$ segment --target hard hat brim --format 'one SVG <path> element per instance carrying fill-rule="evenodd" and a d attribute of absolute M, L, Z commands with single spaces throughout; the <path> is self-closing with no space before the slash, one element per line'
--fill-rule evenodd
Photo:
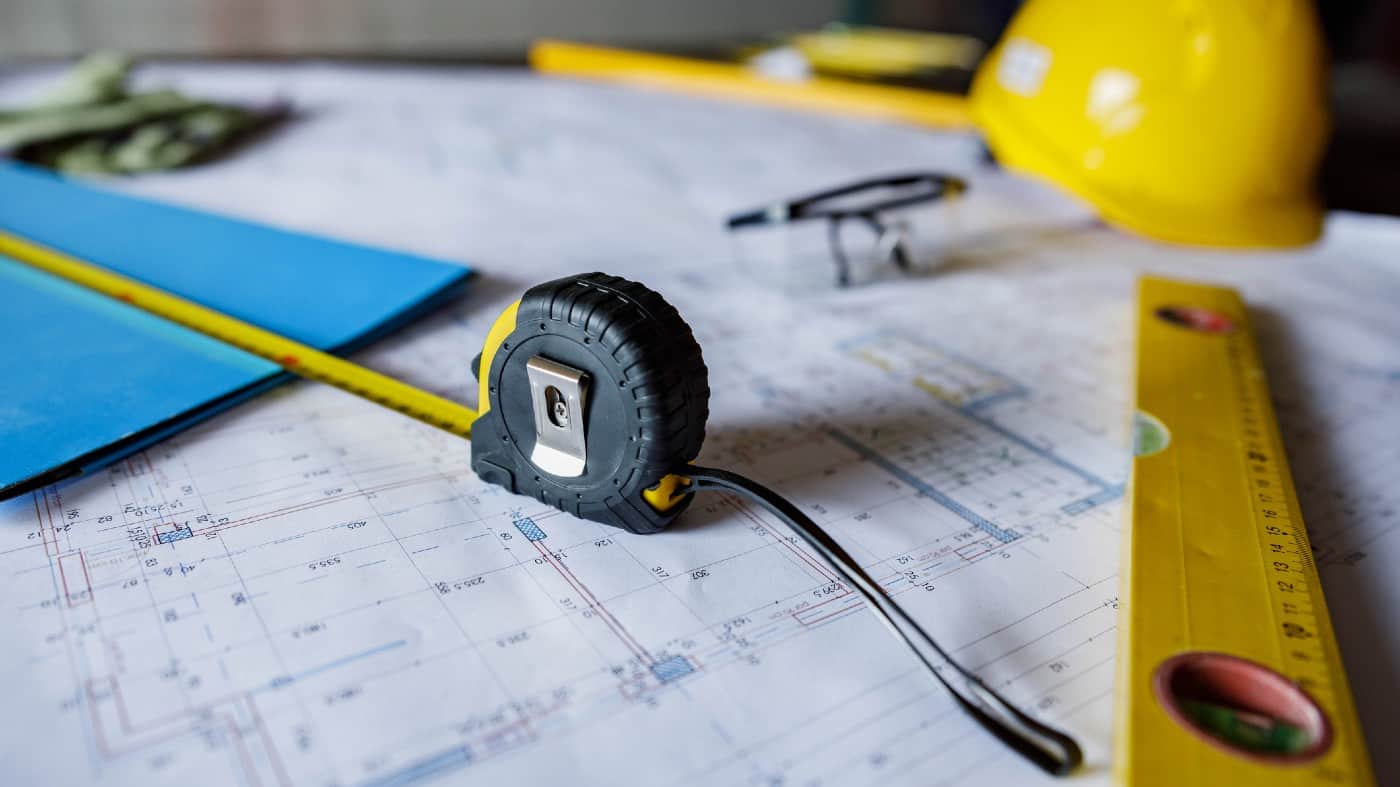
<path fill-rule="evenodd" d="M 1008 107 L 990 107 L 974 102 L 973 116 L 996 160 L 1009 170 L 1049 182 L 1089 203 L 1108 224 L 1148 239 L 1176 244 L 1224 248 L 1287 248 L 1311 244 L 1323 234 L 1323 208 L 1316 198 L 1270 203 L 1254 201 L 1247 205 L 1223 206 L 1204 200 L 1196 204 L 1150 202 L 1142 193 L 1123 199 L 1083 178 L 1078 167 L 1054 155 L 1047 141 L 1033 138 L 1030 123 L 1008 121 Z"/>

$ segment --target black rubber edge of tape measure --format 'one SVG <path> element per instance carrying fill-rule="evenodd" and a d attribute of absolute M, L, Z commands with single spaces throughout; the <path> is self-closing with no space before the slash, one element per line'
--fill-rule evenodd
<path fill-rule="evenodd" d="M 697 457 L 704 437 L 709 395 L 708 374 L 697 340 L 676 309 L 655 292 L 636 282 L 598 272 L 548 282 L 531 288 L 522 296 L 514 328 L 496 351 L 490 369 L 474 370 L 489 375 L 490 409 L 472 427 L 472 468 L 485 480 L 587 519 L 608 523 L 640 534 L 662 530 L 688 505 L 688 498 L 662 513 L 650 507 L 640 493 Z M 584 412 L 588 460 L 582 477 L 558 478 L 535 467 L 529 458 L 534 446 L 534 420 L 525 364 L 536 355 L 582 370 L 589 376 Z"/>

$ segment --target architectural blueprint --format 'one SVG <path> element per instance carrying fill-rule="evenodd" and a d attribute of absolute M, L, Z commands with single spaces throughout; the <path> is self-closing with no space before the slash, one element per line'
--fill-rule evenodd
<path fill-rule="evenodd" d="M 1400 221 L 1333 215 L 1324 243 L 1296 253 L 1232 255 L 1152 245 L 1100 227 L 1075 203 L 985 166 L 975 139 L 485 71 L 364 69 L 311 66 L 177 66 L 146 76 L 244 100 L 274 88 L 303 112 L 298 122 L 235 160 L 188 173 L 121 182 L 122 189 L 299 229 L 466 261 L 484 272 L 460 301 L 356 357 L 374 368 L 472 404 L 476 394 L 468 366 L 498 311 L 534 282 L 594 268 L 641 280 L 668 297 L 695 329 L 711 373 L 712 415 L 702 461 L 750 474 L 778 488 L 829 530 L 963 663 L 1036 715 L 1070 731 L 1087 747 L 1081 782 L 1107 783 L 1121 506 L 1126 477 L 1133 278 L 1143 270 L 1237 285 L 1252 306 L 1296 479 L 1380 781 L 1400 777 L 1398 754 L 1379 744 L 1397 708 L 1400 596 L 1385 571 L 1400 555 L 1400 273 Z M 1030 784 L 1048 781 L 973 724 L 817 558 L 767 513 L 724 494 L 702 496 L 673 530 L 645 537 L 585 522 L 479 482 L 469 469 L 470 444 L 329 388 L 297 381 L 93 476 L 0 505 L 0 783 L 7 785 L 697 785 Z M 721 222 L 728 212 L 866 175 L 921 168 L 951 170 L 972 182 L 939 273 L 845 290 L 744 288 Z M 21 95 L 41 73 L 0 79 L 0 99 Z"/>

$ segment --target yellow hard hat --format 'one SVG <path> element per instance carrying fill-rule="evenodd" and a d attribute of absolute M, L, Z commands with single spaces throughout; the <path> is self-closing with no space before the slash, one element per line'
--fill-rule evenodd
<path fill-rule="evenodd" d="M 1144 3 L 1117 0 L 1030 0 L 1016 15 L 1000 42 L 979 67 L 971 92 L 972 113 L 995 156 L 1009 168 L 1045 178 L 1091 202 L 1106 222 L 1163 241 L 1223 247 L 1278 247 L 1310 243 L 1321 234 L 1322 208 L 1311 186 L 1327 136 L 1324 49 L 1311 3 L 1304 0 L 1172 0 Z"/>

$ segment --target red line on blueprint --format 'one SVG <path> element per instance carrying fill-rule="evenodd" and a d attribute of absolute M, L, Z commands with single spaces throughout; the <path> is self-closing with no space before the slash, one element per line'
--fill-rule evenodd
<path fill-rule="evenodd" d="M 591 601 L 593 606 L 612 620 L 619 630 L 630 639 L 639 650 L 647 662 L 654 663 L 654 659 L 649 652 L 626 628 L 602 603 L 582 581 L 561 561 L 556 561 L 560 569 L 573 579 L 582 593 Z"/>
<path fill-rule="evenodd" d="M 811 604 L 796 610 L 791 613 L 794 618 L 800 615 L 838 601 L 843 600 L 854 594 L 851 591 L 843 587 L 839 594 L 834 594 L 819 602 Z"/>
<path fill-rule="evenodd" d="M 44 506 L 44 512 L 47 517 L 49 527 L 52 528 L 53 524 L 53 519 L 49 501 L 49 497 L 48 488 L 46 487 L 40 490 Z"/>
<path fill-rule="evenodd" d="M 115 676 L 108 676 L 108 680 L 113 694 L 114 702 L 117 707 L 119 720 L 124 733 L 131 733 L 135 731 L 128 715 L 124 700 L 121 693 L 119 684 Z M 149 723 L 153 724 L 160 723 L 161 719 L 156 719 Z M 173 718 L 181 714 L 176 713 L 167 718 Z"/>
<path fill-rule="evenodd" d="M 257 776 L 257 772 L 245 745 L 243 736 L 234 719 L 228 714 L 221 714 L 221 718 L 228 727 L 237 749 L 238 754 L 246 772 L 255 787 L 261 787 L 261 782 Z"/>
<path fill-rule="evenodd" d="M 992 537 L 986 536 L 973 541 L 965 543 L 955 548 L 946 548 L 946 552 L 942 554 L 935 553 L 924 559 L 931 560 L 950 555 L 960 558 L 966 562 L 972 562 L 996 550 L 999 545 L 988 545 Z M 840 584 L 844 590 L 841 594 L 819 604 L 808 607 L 798 611 L 799 613 L 848 596 L 851 592 L 845 586 L 845 581 L 835 576 L 825 564 L 814 562 L 805 551 L 796 547 L 785 538 L 775 535 L 776 540 L 833 583 Z M 893 589 L 886 586 L 887 581 L 896 577 L 905 577 L 906 571 L 895 571 L 877 579 L 879 588 L 887 598 L 915 587 L 912 583 L 906 583 Z M 742 504 L 724 495 L 725 502 L 743 516 L 771 532 L 772 528 Z M 967 550 L 977 547 L 982 550 L 964 555 L 962 550 Z M 798 613 L 792 613 L 795 618 Z"/>
<path fill-rule="evenodd" d="M 776 541 L 781 544 L 811 567 L 830 582 L 837 583 L 841 582 L 825 564 L 814 560 L 804 551 L 796 547 L 785 538 L 774 534 Z M 737 503 L 732 500 L 726 500 L 731 507 L 735 509 L 738 513 L 771 533 L 773 528 L 751 511 L 744 505 Z"/>
<path fill-rule="evenodd" d="M 954 550 L 954 554 L 966 561 L 971 561 L 994 550 L 995 547 L 987 545 L 991 538 L 987 538 L 965 544 Z"/>
<path fill-rule="evenodd" d="M 142 475 L 154 473 L 155 469 L 153 464 L 145 452 L 141 452 L 124 460 L 127 471 L 131 476 L 136 477 Z M 142 462 L 145 466 L 143 471 L 140 466 Z"/>
<path fill-rule="evenodd" d="M 638 659 L 646 663 L 655 663 L 650 655 L 629 633 L 575 576 L 536 541 L 531 541 L 532 546 L 538 551 L 547 564 L 554 568 L 569 585 L 582 595 L 591 608 L 597 612 L 600 618 Z"/>
<path fill-rule="evenodd" d="M 295 513 L 339 501 L 434 480 L 450 480 L 441 474 L 420 477 L 393 482 L 379 486 L 366 488 L 357 491 L 292 505 L 257 514 L 225 524 L 212 525 L 192 532 L 199 534 L 210 534 L 233 528 L 255 523 L 286 514 Z"/>
<path fill-rule="evenodd" d="M 798 613 L 794 613 L 793 617 L 804 626 L 810 626 L 839 617 L 845 614 L 862 608 L 865 606 L 863 601 L 836 610 L 820 617 L 809 619 L 804 619 L 798 616 Z"/>
<path fill-rule="evenodd" d="M 279 783 L 283 785 L 290 785 L 292 781 L 288 778 L 285 768 L 262 719 L 251 693 L 244 693 L 243 698 L 250 711 L 252 718 L 262 740 L 265 752 L 266 751 L 276 773 Z"/>
<path fill-rule="evenodd" d="M 478 740 L 490 746 L 504 742 L 508 744 L 511 742 L 508 737 L 517 730 L 528 739 L 532 739 L 536 736 L 530 725 L 530 717 L 523 711 L 518 711 L 519 715 L 517 719 L 483 734 Z"/>
<path fill-rule="evenodd" d="M 655 663 L 654 659 L 649 652 L 612 613 L 592 592 L 590 588 L 579 579 L 566 564 L 561 561 L 556 561 L 560 569 L 573 579 L 581 591 L 591 601 L 593 606 L 612 620 L 619 630 L 633 642 L 640 651 L 646 662 Z"/>
<path fill-rule="evenodd" d="M 140 740 L 122 749 L 115 749 L 109 744 L 97 697 L 93 688 L 94 680 L 90 679 L 83 682 L 92 718 L 92 725 L 100 753 L 106 759 L 142 750 L 168 741 L 174 736 L 195 732 L 205 727 L 209 719 L 217 718 L 219 723 L 227 728 L 250 781 L 255 785 L 261 786 L 256 767 L 246 746 L 244 735 L 232 715 L 223 712 L 216 717 L 209 711 L 216 706 L 240 699 L 238 694 L 210 701 L 198 709 L 185 710 L 136 725 L 129 717 L 119 683 L 113 675 L 105 678 L 110 687 L 112 703 L 116 707 L 119 725 L 124 736 L 137 735 L 139 727 L 153 729 L 179 717 L 201 713 L 208 714 L 203 718 L 196 716 L 177 728 L 158 732 L 150 740 Z M 282 783 L 288 783 L 281 765 L 270 742 L 264 737 L 264 745 Z M 256 723 L 261 729 L 261 721 L 254 708 L 253 714 Z M 247 697 L 251 708 L 251 696 Z"/>
<path fill-rule="evenodd" d="M 40 493 L 37 492 L 32 494 L 32 500 L 34 507 L 39 530 L 43 544 L 46 557 L 52 558 L 57 551 L 57 546 L 55 543 L 55 549 L 51 552 L 49 548 L 49 532 L 44 520 L 44 516 L 39 507 Z"/>
<path fill-rule="evenodd" d="M 65 597 L 70 608 L 80 606 L 85 603 L 91 603 L 93 594 L 81 550 L 60 555 L 57 559 L 61 582 L 63 586 Z M 79 560 L 79 566 L 73 568 L 75 585 L 81 580 L 82 584 L 76 601 L 72 589 L 69 584 L 68 577 L 69 570 L 64 567 L 65 560 L 70 561 L 75 557 Z"/>
<path fill-rule="evenodd" d="M 87 597 L 90 603 L 95 603 L 95 598 L 92 586 L 90 575 L 86 565 L 84 552 L 79 550 L 78 555 L 83 574 L 84 582 L 87 589 Z"/>
<path fill-rule="evenodd" d="M 57 561 L 60 577 L 60 582 L 63 589 L 63 595 L 69 607 L 73 607 L 71 592 L 68 587 L 65 571 L 63 567 L 63 556 L 59 556 Z"/>
<path fill-rule="evenodd" d="M 201 726 L 198 720 L 186 727 L 173 730 L 155 737 L 148 741 L 140 741 L 124 749 L 118 750 L 111 748 L 107 743 L 105 728 L 99 708 L 97 698 L 92 689 L 93 680 L 88 680 L 85 685 L 93 718 L 93 725 L 96 736 L 100 742 L 99 747 L 107 758 L 136 751 L 164 741 L 172 734 L 181 734 L 197 730 Z M 109 677 L 109 682 L 115 682 Z M 119 714 L 122 712 L 119 706 Z"/>
<path fill-rule="evenodd" d="M 96 698 L 92 690 L 92 683 L 90 679 L 83 685 L 88 700 L 87 704 L 92 717 L 92 725 L 98 747 L 104 758 L 110 758 L 112 752 L 107 745 L 100 717 L 100 712 L 97 706 Z"/>
<path fill-rule="evenodd" d="M 110 685 L 114 701 L 117 707 L 123 733 L 138 733 L 144 728 L 149 729 L 172 722 L 184 717 L 227 703 L 237 702 L 243 695 L 239 693 L 231 693 L 206 700 L 200 705 L 194 708 L 176 710 L 166 714 L 146 719 L 139 724 L 132 722 L 129 716 L 119 682 L 115 676 L 108 675 L 106 679 Z"/>
<path fill-rule="evenodd" d="M 46 534 L 51 532 L 53 536 L 53 542 L 54 550 L 51 557 L 56 556 L 61 552 L 61 548 L 59 544 L 58 532 L 54 523 L 53 513 L 50 505 L 48 489 L 41 490 L 44 507 L 44 513 L 47 517 L 47 525 Z"/>
<path fill-rule="evenodd" d="M 545 562 L 556 570 L 572 588 L 583 596 L 586 603 L 598 613 L 600 619 L 606 624 L 630 651 L 641 660 L 651 662 L 651 657 L 613 616 L 561 562 L 554 559 L 552 553 L 540 546 L 538 542 L 531 541 L 532 546 L 540 553 Z"/>

